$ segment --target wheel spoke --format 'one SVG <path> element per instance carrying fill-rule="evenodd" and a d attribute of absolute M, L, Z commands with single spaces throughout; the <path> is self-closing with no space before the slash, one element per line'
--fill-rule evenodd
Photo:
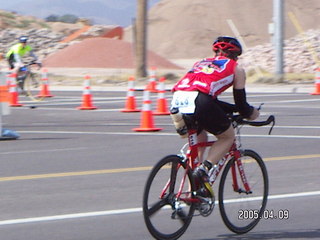
<path fill-rule="evenodd" d="M 178 164 L 177 162 L 173 162 L 171 168 L 170 181 L 170 185 L 169 192 L 172 193 L 174 192 L 176 180 L 177 174 L 178 168 L 177 170 Z"/>
<path fill-rule="evenodd" d="M 44 96 L 40 95 L 40 87 L 41 89 L 40 82 L 40 76 L 36 73 L 31 72 L 26 78 L 25 81 L 25 87 L 28 94 L 27 96 L 33 101 L 42 101 L 44 98 Z"/>
<path fill-rule="evenodd" d="M 181 224 L 185 224 L 188 218 L 188 217 L 184 210 L 183 209 L 179 209 L 177 210 L 177 214 L 179 218 L 179 220 L 183 223 Z"/>
<path fill-rule="evenodd" d="M 147 181 L 145 188 L 143 200 L 143 209 L 144 219 L 147 227 L 152 236 L 156 239 L 178 239 L 185 231 L 188 227 L 192 219 L 195 208 L 195 203 L 191 202 L 188 204 L 185 203 L 185 199 L 178 197 L 191 191 L 194 189 L 191 170 L 189 172 L 181 162 L 181 158 L 176 155 L 171 155 L 164 158 L 157 163 L 151 172 Z"/>
<path fill-rule="evenodd" d="M 266 168 L 260 156 L 252 150 L 245 150 L 243 156 L 241 157 L 242 165 L 236 164 L 239 166 L 235 172 L 234 162 L 229 162 L 226 166 L 221 177 L 219 189 L 219 206 L 222 218 L 227 227 L 232 231 L 236 233 L 245 233 L 254 228 L 259 221 L 262 214 L 266 206 L 268 193 L 268 176 Z M 249 216 L 241 216 L 243 212 Z"/>
<path fill-rule="evenodd" d="M 149 208 L 147 212 L 148 212 L 148 216 L 151 216 L 162 208 L 169 203 L 168 201 L 168 197 L 167 197 L 163 199 L 161 199 L 157 202 L 154 204 L 153 205 L 153 206 Z"/>

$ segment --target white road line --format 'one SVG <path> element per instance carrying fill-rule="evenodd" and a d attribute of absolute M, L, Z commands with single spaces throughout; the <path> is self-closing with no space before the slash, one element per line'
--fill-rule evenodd
<path fill-rule="evenodd" d="M 85 147 L 79 147 L 77 148 L 68 148 L 56 149 L 52 149 L 38 150 L 40 149 L 34 150 L 17 151 L 11 151 L 13 152 L 7 151 L 9 152 L 3 152 L 5 151 L 0 152 L 0 155 L 4 155 L 19 154 L 37 153 L 46 152 L 50 152 L 71 151 L 85 150 L 89 149 Z"/>
<path fill-rule="evenodd" d="M 270 108 L 272 107 L 273 108 L 281 108 L 290 109 L 294 108 L 292 109 L 297 109 L 302 108 L 302 106 L 300 105 L 293 105 L 287 106 L 289 105 L 282 105 L 274 103 L 276 104 L 272 105 L 274 104 L 268 105 L 266 106 Z M 311 105 L 307 106 L 303 106 L 303 110 L 304 109 L 319 109 L 320 107 L 320 106 L 314 105 Z"/>
<path fill-rule="evenodd" d="M 23 101 L 20 103 L 26 104 L 35 105 L 39 107 L 40 108 L 51 106 L 61 106 L 74 105 L 81 104 L 81 99 L 80 101 L 68 102 L 69 103 L 63 102 L 47 103 L 41 104 L 43 103 L 31 102 L 23 102 Z M 113 101 L 94 101 L 95 104 L 109 104 L 120 103 L 124 103 L 124 99 L 123 101 L 119 100 L 115 100 Z M 65 108 L 63 109 L 68 110 L 68 108 Z M 21 109 L 23 109 L 22 107 Z"/>
<path fill-rule="evenodd" d="M 40 222 L 51 221 L 63 220 L 72 219 L 92 217 L 106 216 L 123 214 L 138 213 L 142 212 L 142 208 L 140 207 L 138 208 L 116 209 L 114 210 L 100 211 L 80 213 L 58 215 L 39 217 L 29 218 L 13 219 L 0 221 L 0 226 L 7 225 L 20 224 Z M 305 197 L 316 196 L 320 195 L 320 191 L 313 191 L 311 192 L 305 192 L 285 194 L 272 195 L 268 197 L 269 200 L 290 198 Z M 231 199 L 226 201 L 228 203 L 233 203 L 238 202 L 243 200 Z M 250 198 L 249 201 L 255 201 L 261 198 Z M 215 204 L 218 204 L 217 200 Z"/>
<path fill-rule="evenodd" d="M 273 128 L 286 128 L 291 129 L 289 128 L 296 129 L 320 129 L 320 126 L 276 126 Z"/>
<path fill-rule="evenodd" d="M 25 133 L 46 134 L 73 134 L 94 135 L 132 135 L 151 136 L 149 135 L 156 136 L 177 136 L 177 134 L 175 133 L 162 133 L 156 132 L 158 133 L 150 132 L 93 132 L 73 131 L 17 131 L 20 133 Z M 297 135 L 265 135 L 243 134 L 240 136 L 245 137 L 268 138 L 285 138 L 304 139 L 320 139 L 320 136 Z"/>
<path fill-rule="evenodd" d="M 264 103 L 292 103 L 305 102 L 309 102 L 320 101 L 320 99 L 316 98 L 318 99 L 306 99 L 292 100 L 294 99 L 290 100 L 286 100 L 274 101 L 267 101 Z"/>
<path fill-rule="evenodd" d="M 264 138 L 262 137 L 267 138 L 286 138 L 303 139 L 320 139 L 320 136 L 308 136 L 304 135 L 306 136 L 300 135 L 247 135 L 243 134 L 240 136 L 245 137 L 251 137 Z"/>
<path fill-rule="evenodd" d="M 53 111 L 51 110 L 60 111 L 79 111 L 76 107 L 74 108 L 50 108 L 52 107 L 48 108 L 44 107 L 35 105 L 37 108 L 37 110 L 44 110 Z M 97 109 L 93 111 L 91 111 L 91 113 L 96 112 L 119 112 L 122 110 L 118 108 L 116 109 Z M 80 104 L 79 105 L 80 107 Z"/>

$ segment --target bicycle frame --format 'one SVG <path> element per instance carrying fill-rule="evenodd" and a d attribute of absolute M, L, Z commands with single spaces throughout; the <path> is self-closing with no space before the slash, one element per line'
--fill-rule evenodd
<path fill-rule="evenodd" d="M 258 126 L 263 126 L 273 124 L 268 134 L 270 134 L 275 122 L 274 116 L 270 115 L 266 121 L 249 121 L 244 119 L 238 114 L 229 116 L 236 135 L 235 139 L 227 154 L 210 169 L 208 174 L 209 178 L 209 184 L 198 179 L 193 171 L 201 164 L 203 154 L 207 154 L 206 150 L 216 144 L 217 140 L 212 141 L 198 142 L 198 137 L 196 123 L 190 121 L 188 129 L 183 128 L 180 135 L 185 134 L 184 130 L 187 130 L 188 140 L 181 149 L 179 154 L 173 155 L 169 155 L 163 158 L 155 165 L 148 178 L 143 197 L 143 212 L 146 225 L 150 233 L 157 239 L 177 239 L 185 232 L 194 216 L 199 216 L 208 217 L 213 211 L 216 204 L 216 197 L 210 186 L 216 182 L 221 171 L 221 178 L 218 191 L 219 207 L 222 219 L 226 226 L 233 232 L 238 234 L 242 234 L 247 232 L 254 228 L 259 221 L 266 207 L 268 192 L 268 179 L 267 170 L 262 158 L 255 151 L 248 149 L 243 149 L 241 145 L 240 132 L 243 125 Z M 251 209 L 259 209 L 258 218 L 247 221 L 239 221 L 239 215 L 238 210 L 243 208 L 244 203 Z M 172 226 L 167 224 L 167 218 L 174 220 L 178 220 Z M 163 209 L 168 211 L 164 211 L 163 214 L 154 214 Z M 259 199 L 259 201 L 251 201 L 252 198 Z M 226 204 L 231 200 L 232 204 Z M 244 157 L 250 160 L 244 160 Z"/>
<path fill-rule="evenodd" d="M 29 66 L 25 65 L 26 66 L 21 67 L 19 70 L 16 78 L 17 82 L 21 82 L 21 86 L 23 90 L 24 88 L 24 83 L 26 78 L 30 75 L 30 71 Z"/>
<path fill-rule="evenodd" d="M 241 151 L 239 148 L 240 144 L 237 142 L 236 138 L 233 144 L 228 152 L 214 167 L 209 173 L 209 180 L 211 185 L 213 185 L 226 163 L 231 160 L 234 159 L 235 164 L 231 166 L 233 186 L 234 191 L 236 192 L 249 194 L 251 193 L 251 189 L 247 180 L 241 160 Z M 178 198 L 181 196 L 186 177 L 189 170 L 194 170 L 200 163 L 198 153 L 198 147 L 209 147 L 213 145 L 216 141 L 211 141 L 198 143 L 197 135 L 197 131 L 194 129 L 189 129 L 188 132 L 188 142 L 181 150 L 182 155 L 184 159 L 187 163 L 187 167 L 185 171 L 184 176 L 180 184 L 179 190 L 176 196 Z M 243 190 L 241 189 L 237 178 L 237 174 L 239 174 L 242 182 L 245 189 Z M 170 179 L 164 189 L 161 195 L 162 196 L 167 189 L 170 183 Z M 188 149 L 185 155 L 183 151 L 186 145 L 188 145 Z M 236 172 L 238 168 L 238 173 Z M 190 199 L 187 200 L 190 201 Z"/>
<path fill-rule="evenodd" d="M 20 67 L 17 75 L 16 80 L 19 85 L 19 86 L 23 91 L 25 88 L 25 83 L 26 79 L 32 75 L 34 73 L 31 68 L 32 65 L 36 65 L 37 64 L 32 62 L 30 63 L 23 65 L 25 66 Z"/>

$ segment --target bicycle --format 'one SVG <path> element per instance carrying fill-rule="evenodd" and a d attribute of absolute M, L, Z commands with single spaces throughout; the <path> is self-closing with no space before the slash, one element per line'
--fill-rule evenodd
<path fill-rule="evenodd" d="M 17 85 L 20 89 L 21 93 L 26 95 L 27 96 L 33 101 L 42 101 L 45 97 L 39 94 L 41 90 L 41 77 L 39 73 L 34 71 L 33 68 L 34 65 L 38 65 L 38 71 L 41 67 L 38 62 L 32 61 L 28 63 L 21 67 L 19 69 L 16 80 L 17 81 Z"/>
<path fill-rule="evenodd" d="M 215 197 L 213 191 L 207 191 L 201 183 L 193 176 L 193 171 L 200 163 L 198 159 L 198 147 L 210 147 L 216 141 L 210 141 L 203 143 L 197 143 L 197 127 L 195 122 L 191 120 L 186 114 L 182 114 L 187 126 L 188 141 L 181 149 L 179 155 L 169 155 L 160 160 L 152 169 L 146 183 L 143 195 L 143 210 L 144 220 L 148 230 L 153 237 L 160 240 L 171 240 L 178 239 L 187 229 L 193 217 L 196 216 L 195 211 L 200 212 L 196 215 L 209 216 L 212 212 L 216 203 Z M 230 117 L 237 136 L 234 143 L 227 154 L 209 172 L 210 186 L 213 184 L 224 167 L 220 180 L 218 198 L 219 196 L 219 207 L 221 216 L 224 223 L 232 232 L 239 234 L 245 233 L 253 229 L 262 217 L 266 207 L 269 187 L 267 169 L 261 157 L 254 150 L 241 149 L 240 129 L 243 125 L 260 126 L 272 124 L 269 134 L 270 134 L 275 123 L 274 115 L 270 115 L 266 121 L 248 121 L 239 116 L 230 114 Z M 252 211 L 253 216 L 244 218 L 240 216 L 241 211 Z"/>

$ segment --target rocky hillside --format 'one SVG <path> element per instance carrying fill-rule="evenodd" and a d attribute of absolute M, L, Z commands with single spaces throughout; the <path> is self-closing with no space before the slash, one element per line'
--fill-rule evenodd
<path fill-rule="evenodd" d="M 215 27 L 209 28 L 209 26 L 217 26 L 215 22 L 211 23 L 207 26 L 207 22 L 205 18 L 200 22 L 190 15 L 189 18 L 184 19 L 183 25 L 178 15 L 172 13 L 169 17 L 167 6 L 171 2 L 167 0 L 162 0 L 150 13 L 149 49 L 169 59 L 186 58 L 200 58 L 212 55 L 211 48 L 212 36 L 223 34 L 222 30 Z M 43 21 L 32 17 L 26 17 L 0 11 L 0 53 L 4 54 L 12 43 L 14 43 L 19 36 L 27 34 L 30 38 L 30 43 L 43 61 L 48 55 L 73 43 L 61 43 L 61 40 L 74 31 L 81 28 L 81 24 L 72 24 L 72 25 L 57 23 L 49 25 Z M 313 73 L 317 66 L 314 56 L 320 57 L 320 31 L 314 17 L 318 15 L 313 10 L 309 12 L 316 27 L 307 31 L 302 35 L 294 34 L 295 29 L 292 29 L 292 37 L 288 37 L 285 42 L 284 50 L 285 56 L 285 72 L 304 73 Z M 258 67 L 267 72 L 273 72 L 275 62 L 273 49 L 270 43 L 269 35 L 265 38 L 261 35 L 258 42 L 258 35 L 248 34 L 241 34 L 248 46 L 240 60 L 248 69 Z M 194 13 L 204 13 L 205 9 L 200 5 L 193 4 L 185 6 L 184 1 L 190 0 L 175 0 L 174 7 L 185 10 L 187 13 L 191 7 Z M 109 26 L 96 25 L 91 28 L 90 33 L 84 33 L 90 36 L 96 36 Z M 298 8 L 303 12 L 307 11 L 310 2 L 314 2 L 316 7 L 320 2 L 317 0 L 309 0 L 306 4 L 306 9 Z M 234 23 L 237 25 L 245 25 L 249 29 L 250 23 L 241 24 L 241 17 Z M 301 23 L 302 27 L 311 24 L 307 17 Z M 133 39 L 130 31 L 127 31 L 125 40 Z M 223 15 L 217 10 L 213 13 L 222 17 Z M 241 16 L 244 18 L 251 12 L 248 9 L 246 13 Z M 204 3 L 208 0 L 196 0 L 197 3 Z M 260 44 L 255 45 L 249 41 L 251 39 Z M 222 18 L 218 21 L 221 25 L 225 24 Z M 192 63 L 184 65 L 188 69 Z M 291 0 L 290 3 L 296 3 L 298 0 Z M 253 17 L 258 18 L 256 13 L 252 13 Z M 201 25 L 205 26 L 206 31 L 202 29 Z M 225 33 L 231 36 L 230 30 Z M 230 7 L 227 0 L 225 0 L 226 5 Z M 269 0 L 264 3 L 271 5 Z M 301 1 L 295 5 L 299 7 Z M 221 7 L 222 11 L 226 7 Z M 239 33 L 243 33 L 242 28 Z M 261 16 L 261 19 L 267 19 Z M 176 16 L 175 20 L 172 15 Z M 25 23 L 22 27 L 21 23 Z M 257 33 L 260 31 L 253 31 Z"/>
<path fill-rule="evenodd" d="M 10 47 L 17 41 L 20 36 L 25 35 L 29 37 L 29 43 L 33 48 L 41 60 L 45 59 L 48 55 L 77 42 L 77 41 L 62 43 L 61 41 L 70 34 L 83 27 L 83 21 L 75 24 L 59 23 L 60 22 L 49 23 L 37 18 L 28 16 L 22 16 L 12 12 L 8 12 L 0 10 L 0 56 L 5 54 Z M 110 28 L 110 26 L 96 25 L 91 27 L 89 31 L 83 33 L 83 38 L 98 36 L 105 30 Z"/>
<path fill-rule="evenodd" d="M 314 73 L 316 68 L 320 67 L 320 28 L 316 30 L 311 29 L 302 34 L 297 35 L 284 41 L 284 73 Z M 246 69 L 252 69 L 257 67 L 263 70 L 271 73 L 274 72 L 275 66 L 275 52 L 273 47 L 271 43 L 263 44 L 248 48 L 244 53 L 240 60 Z"/>

